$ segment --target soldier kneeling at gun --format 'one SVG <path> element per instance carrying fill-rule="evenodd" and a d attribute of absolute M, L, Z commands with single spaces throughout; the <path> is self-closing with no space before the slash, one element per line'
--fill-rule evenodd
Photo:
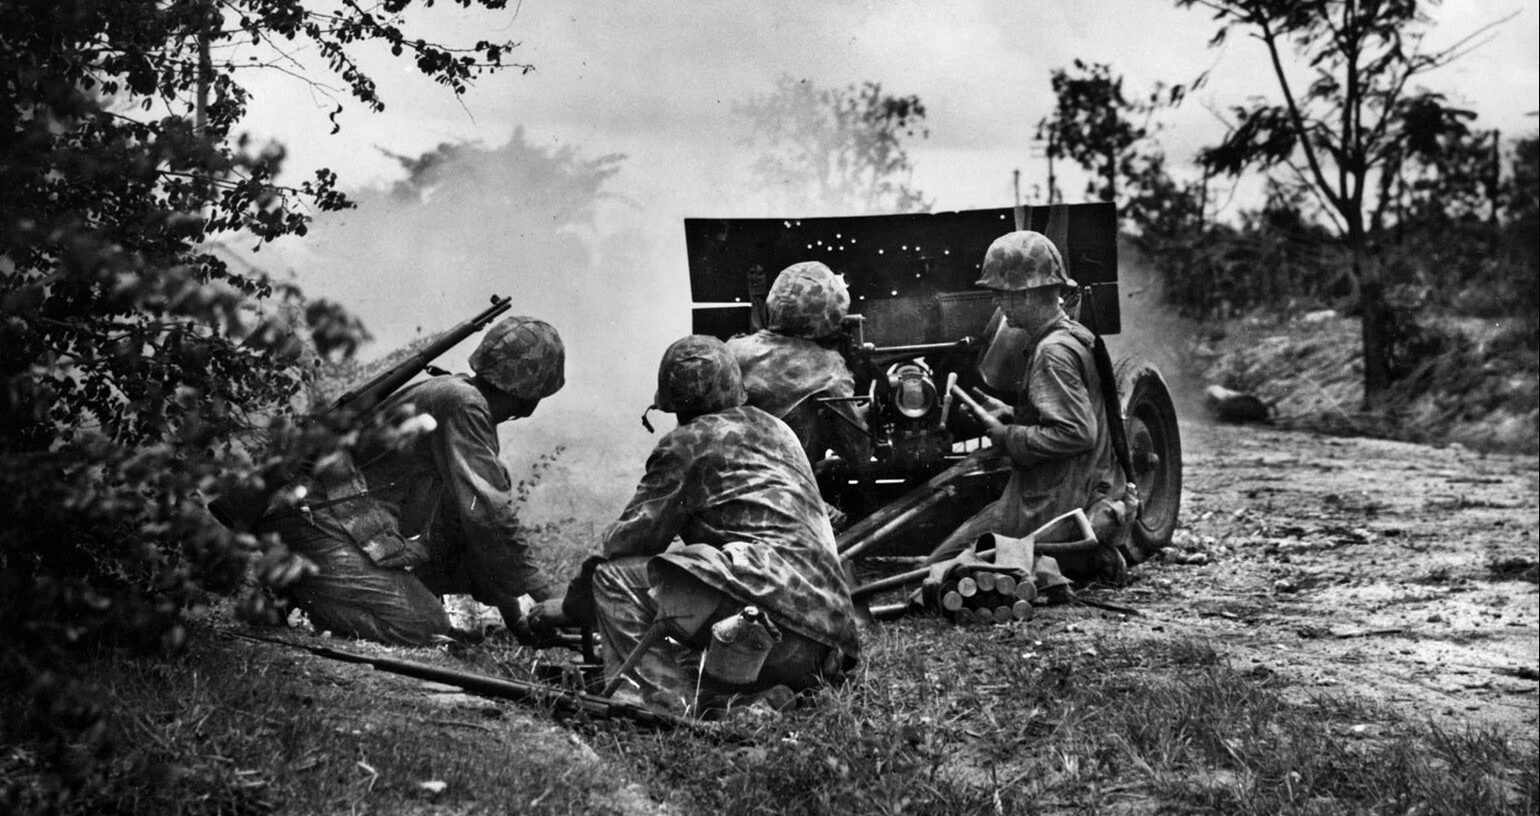
<path fill-rule="evenodd" d="M 854 610 L 835 549 L 833 533 L 806 456 L 791 429 L 770 414 L 747 405 L 738 364 L 720 339 L 691 335 L 670 345 L 660 364 L 654 408 L 677 414 L 678 426 L 658 442 L 632 500 L 603 536 L 599 554 L 587 560 L 563 597 L 538 604 L 529 616 L 536 631 L 580 624 L 594 626 L 604 642 L 606 692 L 630 695 L 621 685 L 634 682 L 644 703 L 700 714 L 735 698 L 789 702 L 793 693 L 838 680 L 855 664 L 859 651 Z"/>
<path fill-rule="evenodd" d="M 1064 295 L 1076 289 L 1052 240 L 1039 232 L 1021 230 L 998 237 L 987 250 L 979 285 L 994 291 L 994 300 L 1011 327 L 1024 330 L 1029 338 L 1027 367 L 1019 389 L 1020 401 L 1014 408 L 980 393 L 983 403 L 979 418 L 986 426 L 993 446 L 1006 452 L 1013 470 L 1002 497 L 967 521 L 936 547 L 930 558 L 934 564 L 956 556 L 986 532 L 1022 537 L 1055 517 L 1078 508 L 1085 509 L 1101 547 L 1090 553 L 1062 558 L 1040 557 L 1035 569 L 1039 591 L 1067 586 L 1066 576 L 1079 580 L 1126 581 L 1126 565 L 1119 549 L 1138 502 L 1114 457 L 1103 389 L 1114 385 L 1101 382 L 1092 358 L 1093 334 L 1064 311 Z"/>

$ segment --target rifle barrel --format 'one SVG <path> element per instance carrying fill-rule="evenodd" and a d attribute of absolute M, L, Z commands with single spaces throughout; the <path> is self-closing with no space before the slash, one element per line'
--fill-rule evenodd
<path fill-rule="evenodd" d="M 376 670 L 454 686 L 480 696 L 524 702 L 545 703 L 572 713 L 583 713 L 602 718 L 622 717 L 644 725 L 663 727 L 697 727 L 699 723 L 685 717 L 617 701 L 596 695 L 536 683 L 449 669 L 397 658 L 371 656 L 326 646 L 314 646 L 235 632 L 221 632 L 228 636 L 305 650 L 320 657 L 349 663 L 369 665 Z"/>
<path fill-rule="evenodd" d="M 429 363 L 469 336 L 483 328 L 499 315 L 511 309 L 511 297 L 493 295 L 489 308 L 447 330 L 407 360 L 380 373 L 358 388 L 350 390 L 337 399 L 332 408 L 333 412 L 360 402 L 355 410 L 368 411 L 423 370 Z"/>

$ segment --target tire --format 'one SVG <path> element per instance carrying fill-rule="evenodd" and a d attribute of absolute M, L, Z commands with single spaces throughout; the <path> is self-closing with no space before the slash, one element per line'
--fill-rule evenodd
<path fill-rule="evenodd" d="M 1153 365 L 1138 357 L 1125 357 L 1116 362 L 1114 372 L 1122 407 L 1131 463 L 1141 503 L 1138 516 L 1132 524 L 1131 541 L 1125 556 L 1131 565 L 1139 563 L 1170 544 L 1177 525 L 1182 490 L 1182 461 L 1180 436 L 1174 404 L 1164 379 Z"/>

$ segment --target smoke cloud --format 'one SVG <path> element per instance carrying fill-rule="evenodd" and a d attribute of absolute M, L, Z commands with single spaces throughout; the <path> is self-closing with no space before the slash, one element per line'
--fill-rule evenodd
<path fill-rule="evenodd" d="M 590 521 L 615 517 L 636 483 L 654 439 L 642 428 L 638 418 L 652 399 L 658 359 L 668 344 L 690 330 L 689 297 L 682 250 L 669 271 L 659 247 L 662 229 L 684 232 L 681 221 L 650 213 L 617 191 L 616 179 L 628 159 L 620 154 L 588 156 L 575 147 L 538 145 L 520 128 L 500 147 L 463 143 L 445 144 L 418 157 L 396 156 L 407 176 L 391 186 L 350 192 L 358 209 L 318 215 L 304 241 L 277 247 L 278 255 L 310 296 L 336 299 L 362 318 L 375 339 L 360 353 L 363 360 L 378 358 L 422 336 L 437 334 L 484 308 L 493 294 L 513 297 L 511 312 L 541 318 L 557 328 L 567 348 L 567 387 L 542 403 L 533 416 L 502 426 L 504 461 L 516 480 L 526 476 L 537 457 L 565 448 L 529 500 L 531 521 L 575 518 Z M 442 368 L 463 372 L 479 338 L 470 338 L 436 362 Z M 661 431 L 670 426 L 667 416 L 653 416 Z"/>

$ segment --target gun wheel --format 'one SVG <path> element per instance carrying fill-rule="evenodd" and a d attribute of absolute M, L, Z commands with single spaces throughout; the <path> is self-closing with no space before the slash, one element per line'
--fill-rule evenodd
<path fill-rule="evenodd" d="M 1153 365 L 1135 356 L 1118 360 L 1114 371 L 1121 400 L 1134 479 L 1142 505 L 1132 529 L 1132 542 L 1126 557 L 1130 563 L 1139 563 L 1170 544 L 1176 527 L 1181 499 L 1182 471 L 1181 443 L 1174 404 L 1164 379 Z"/>

